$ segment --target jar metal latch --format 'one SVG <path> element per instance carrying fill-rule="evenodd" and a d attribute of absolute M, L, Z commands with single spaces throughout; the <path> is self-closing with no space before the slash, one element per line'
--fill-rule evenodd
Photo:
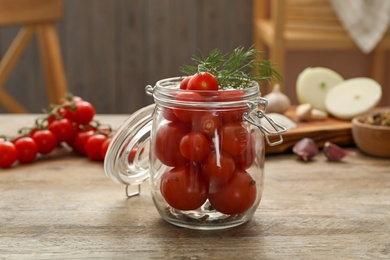
<path fill-rule="evenodd" d="M 260 131 L 264 134 L 265 139 L 270 146 L 274 146 L 282 143 L 283 141 L 282 133 L 286 132 L 287 130 L 285 127 L 275 121 L 270 117 L 266 115 L 266 108 L 269 102 L 265 99 L 260 97 L 258 102 L 247 102 L 248 111 L 243 114 L 243 119 L 253 125 L 258 127 Z M 270 130 L 261 124 L 261 119 L 263 118 L 268 121 L 268 123 L 272 126 L 273 130 Z M 275 141 L 276 142 L 271 142 L 269 136 L 274 136 L 278 134 L 279 140 Z M 260 106 L 264 109 L 259 109 Z"/>

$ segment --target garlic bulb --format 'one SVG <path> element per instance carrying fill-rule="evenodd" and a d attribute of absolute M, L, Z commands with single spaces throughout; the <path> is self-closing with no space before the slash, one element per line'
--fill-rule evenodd
<path fill-rule="evenodd" d="M 279 84 L 275 84 L 272 91 L 268 94 L 263 97 L 268 101 L 267 112 L 270 113 L 277 113 L 282 114 L 286 112 L 290 107 L 291 106 L 291 102 L 289 98 L 284 94 L 280 91 L 280 86 Z"/>

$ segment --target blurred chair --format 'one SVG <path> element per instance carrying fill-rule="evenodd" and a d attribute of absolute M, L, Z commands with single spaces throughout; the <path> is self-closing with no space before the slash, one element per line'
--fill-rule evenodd
<path fill-rule="evenodd" d="M 275 65 L 281 74 L 285 75 L 286 50 L 347 50 L 345 49 L 358 50 L 357 46 L 344 29 L 329 0 L 254 0 L 253 5 L 253 39 L 255 48 L 261 51 L 265 51 L 268 47 L 269 58 Z M 371 77 L 383 86 L 385 77 L 386 60 L 385 51 L 390 48 L 390 35 L 388 31 L 371 54 Z"/>
<path fill-rule="evenodd" d="M 53 104 L 59 103 L 60 99 L 64 97 L 67 91 L 67 84 L 63 66 L 63 62 L 57 34 L 55 26 L 55 22 L 62 18 L 63 8 L 63 0 L 0 0 L 0 26 L 11 26 L 20 25 L 21 28 L 5 54 L 0 61 L 0 103 L 9 111 L 15 113 L 24 113 L 28 112 L 26 108 L 14 99 L 4 88 L 5 82 L 34 34 L 37 33 L 38 44 L 44 73 L 46 82 L 48 101 Z"/>

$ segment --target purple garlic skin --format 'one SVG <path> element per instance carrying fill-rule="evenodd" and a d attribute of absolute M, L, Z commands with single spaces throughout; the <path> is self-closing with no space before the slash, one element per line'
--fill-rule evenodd
<path fill-rule="evenodd" d="M 317 145 L 312 138 L 304 138 L 296 143 L 293 147 L 293 153 L 297 155 L 300 159 L 306 162 L 306 161 L 310 161 L 314 156 L 318 154 L 319 150 Z"/>
<path fill-rule="evenodd" d="M 329 162 L 330 161 L 335 161 L 333 162 L 341 161 L 344 157 L 349 155 L 353 153 L 343 149 L 337 145 L 333 143 L 329 142 L 326 142 L 323 148 L 323 151 Z"/>

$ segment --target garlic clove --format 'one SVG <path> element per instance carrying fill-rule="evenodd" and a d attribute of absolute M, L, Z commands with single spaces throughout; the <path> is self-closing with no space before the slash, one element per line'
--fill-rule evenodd
<path fill-rule="evenodd" d="M 288 117 L 284 115 L 277 113 L 267 113 L 267 116 L 272 119 L 279 124 L 286 128 L 287 130 L 292 129 L 297 127 L 297 124 L 292 120 Z M 274 130 L 273 126 L 269 123 L 267 119 L 263 117 L 260 121 L 263 126 L 269 130 L 273 131 Z"/>
<path fill-rule="evenodd" d="M 299 121 L 308 121 L 321 120 L 325 120 L 328 116 L 329 115 L 325 112 L 321 110 L 313 108 L 312 104 L 306 103 L 297 106 L 295 113 Z"/>
<path fill-rule="evenodd" d="M 313 108 L 311 111 L 311 120 L 324 120 L 328 118 L 328 114 L 325 112 L 321 110 L 315 109 Z"/>
<path fill-rule="evenodd" d="M 313 108 L 311 104 L 307 103 L 299 105 L 298 105 L 295 111 L 295 113 L 299 121 L 309 121 L 311 118 L 311 112 Z"/>
<path fill-rule="evenodd" d="M 327 142 L 324 144 L 323 151 L 329 162 L 330 161 L 340 161 L 345 157 L 349 155 L 353 155 L 354 153 L 350 151 L 348 151 L 342 148 L 335 144 L 330 142 Z"/>
<path fill-rule="evenodd" d="M 268 101 L 268 104 L 266 110 L 269 113 L 277 113 L 282 114 L 286 112 L 291 106 L 291 102 L 289 98 L 284 94 L 281 92 L 279 84 L 275 84 L 272 91 L 268 94 L 263 97 Z"/>
<path fill-rule="evenodd" d="M 318 154 L 319 150 L 317 145 L 312 138 L 304 138 L 299 141 L 293 146 L 293 153 L 297 155 L 300 159 L 306 162 L 312 160 L 313 157 Z"/>

